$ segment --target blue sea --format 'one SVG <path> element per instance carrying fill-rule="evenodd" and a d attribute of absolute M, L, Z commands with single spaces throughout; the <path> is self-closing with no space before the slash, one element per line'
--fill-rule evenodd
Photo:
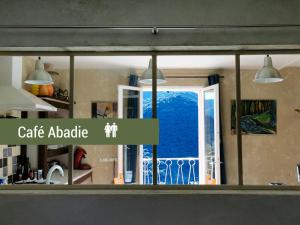
<path fill-rule="evenodd" d="M 160 128 L 159 133 L 160 142 L 158 146 L 158 158 L 167 158 L 198 157 L 198 140 L 199 142 L 198 133 L 198 94 L 194 92 L 163 91 L 162 91 L 157 91 L 157 105 L 159 124 Z M 152 118 L 152 92 L 146 91 L 143 96 L 144 118 Z M 172 183 L 170 176 L 166 180 L 166 184 L 176 183 L 176 179 L 178 171 L 178 166 L 174 160 L 172 167 Z M 179 184 L 186 183 L 189 171 L 189 166 L 187 161 L 183 167 L 184 181 L 180 180 Z M 144 145 L 144 158 L 152 158 L 152 146 L 148 145 Z M 164 180 L 166 165 L 161 165 L 161 178 Z M 197 180 L 199 179 L 198 162 L 196 162 L 195 169 L 195 175 Z M 152 164 L 150 168 L 152 171 Z"/>
<path fill-rule="evenodd" d="M 158 158 L 185 157 L 198 157 L 198 97 L 197 93 L 193 92 L 157 91 L 157 108 L 160 130 L 160 142 L 158 146 Z M 144 110 L 144 118 L 152 118 L 152 92 L 145 91 L 144 94 L 143 104 Z M 144 157 L 152 157 L 152 151 L 151 146 L 144 146 Z"/>
<path fill-rule="evenodd" d="M 199 154 L 198 149 L 199 144 L 198 123 L 198 95 L 196 92 L 180 91 L 157 91 L 157 107 L 159 123 L 159 141 L 157 157 L 160 158 L 177 158 L 198 157 Z M 184 178 L 178 180 L 178 171 L 179 167 L 176 160 L 172 160 L 172 165 L 171 176 L 166 176 L 166 170 L 169 170 L 164 162 L 159 167 L 159 176 L 161 183 L 168 184 L 191 184 L 188 179 L 191 168 L 187 160 L 183 165 L 181 174 L 179 173 L 180 178 Z M 206 133 L 205 134 L 205 146 L 207 147 L 214 143 L 214 100 L 208 96 L 204 102 L 204 117 Z M 146 91 L 143 98 L 144 118 L 152 118 L 152 92 Z M 199 161 L 197 160 L 194 166 L 194 175 L 192 172 L 190 181 L 193 181 L 193 176 L 195 176 L 196 183 L 199 182 Z M 152 158 L 152 145 L 144 145 L 144 158 Z M 149 164 L 150 177 L 143 181 L 146 183 L 152 183 L 152 161 Z"/>

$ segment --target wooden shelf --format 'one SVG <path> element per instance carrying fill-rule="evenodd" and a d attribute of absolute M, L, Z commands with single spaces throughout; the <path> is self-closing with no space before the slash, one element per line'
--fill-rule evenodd
<path fill-rule="evenodd" d="M 55 98 L 53 97 L 37 96 L 39 97 L 43 100 L 56 107 L 57 108 L 59 108 L 69 110 L 69 105 L 70 105 L 69 101 L 64 100 Z"/>
<path fill-rule="evenodd" d="M 55 149 L 49 149 L 48 147 L 47 152 L 47 157 L 52 157 L 64 154 L 67 154 L 68 152 L 68 147 L 66 146 L 63 147 Z"/>
<path fill-rule="evenodd" d="M 93 173 L 92 169 L 89 170 L 83 170 L 77 171 L 79 170 L 73 170 L 73 184 L 81 184 L 87 180 L 88 179 L 90 179 L 92 184 L 93 180 Z"/>

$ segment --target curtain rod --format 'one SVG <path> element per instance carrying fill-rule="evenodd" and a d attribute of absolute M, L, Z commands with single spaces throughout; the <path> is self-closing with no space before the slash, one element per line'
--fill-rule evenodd
<path fill-rule="evenodd" d="M 190 79 L 191 78 L 195 78 L 206 79 L 210 76 L 165 76 L 165 78 L 189 78 Z M 224 76 L 219 76 L 219 78 L 224 78 Z"/>
<path fill-rule="evenodd" d="M 193 29 L 198 29 L 219 28 L 265 28 L 280 27 L 278 28 L 285 27 L 300 27 L 300 24 L 254 24 L 252 25 L 197 25 L 193 26 L 187 25 L 175 26 L 169 25 L 163 26 L 165 25 L 159 26 L 161 25 L 155 26 L 124 26 L 120 25 L 112 26 L 90 25 L 0 25 L 0 29 L 11 29 L 9 28 L 18 29 L 52 29 L 50 28 L 59 29 L 149 29 L 153 30 L 164 29 L 188 29 L 186 30 Z"/>

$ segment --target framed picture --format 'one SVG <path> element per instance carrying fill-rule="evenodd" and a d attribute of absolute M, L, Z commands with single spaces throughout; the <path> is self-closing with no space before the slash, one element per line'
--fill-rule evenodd
<path fill-rule="evenodd" d="M 277 117 L 276 110 L 277 112 L 276 100 L 241 100 L 241 126 L 242 134 L 276 134 L 277 130 Z M 236 101 L 232 99 L 231 104 L 231 130 L 232 134 L 236 134 Z"/>
<path fill-rule="evenodd" d="M 117 102 L 106 102 L 101 101 L 97 102 L 92 102 L 91 107 L 91 112 L 92 118 L 117 118 Z"/>

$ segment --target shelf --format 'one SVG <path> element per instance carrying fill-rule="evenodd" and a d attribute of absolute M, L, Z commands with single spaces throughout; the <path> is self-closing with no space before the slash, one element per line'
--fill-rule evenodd
<path fill-rule="evenodd" d="M 52 157 L 64 154 L 67 154 L 68 152 L 68 148 L 67 146 L 63 146 L 65 147 L 61 147 L 56 149 L 47 149 L 47 157 Z"/>
<path fill-rule="evenodd" d="M 57 108 L 59 108 L 69 110 L 69 105 L 70 105 L 69 101 L 64 100 L 55 98 L 53 97 L 47 97 L 39 96 L 41 99 L 56 107 Z"/>

